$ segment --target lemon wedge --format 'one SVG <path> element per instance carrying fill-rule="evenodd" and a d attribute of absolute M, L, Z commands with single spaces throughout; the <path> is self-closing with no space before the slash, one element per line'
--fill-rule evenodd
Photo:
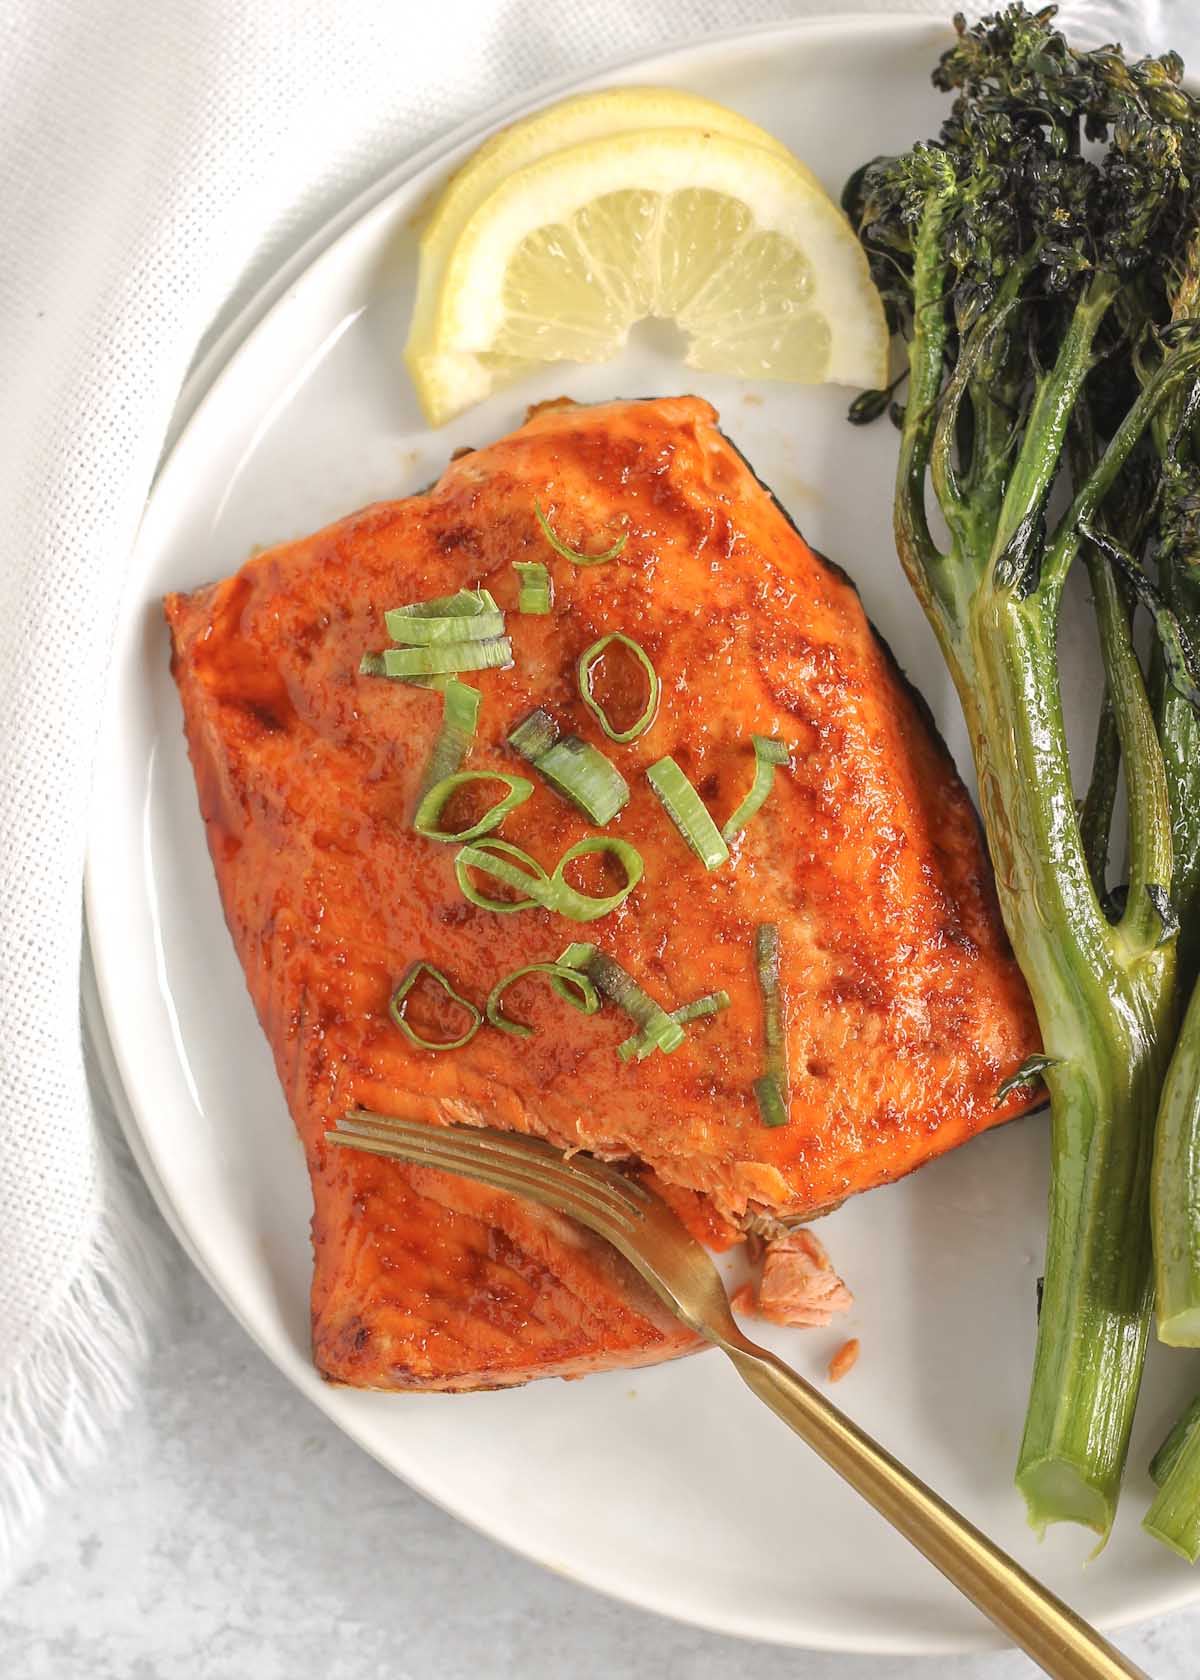
<path fill-rule="evenodd" d="M 431 420 L 438 424 L 436 392 L 455 371 L 437 369 L 438 354 L 432 342 L 440 289 L 452 248 L 473 214 L 510 175 L 556 152 L 622 133 L 673 128 L 703 129 L 751 142 L 790 158 L 787 148 L 764 129 L 719 103 L 677 88 L 634 87 L 610 89 L 576 96 L 542 109 L 495 134 L 476 151 L 448 182 L 421 232 L 417 290 L 405 358 Z M 501 357 L 484 384 L 502 376 L 505 383 L 518 376 L 527 363 Z M 796 160 L 791 161 L 821 191 L 815 176 Z"/>
<path fill-rule="evenodd" d="M 424 406 L 437 425 L 534 364 L 562 361 L 603 362 L 619 352 L 633 323 L 650 315 L 675 321 L 687 337 L 689 367 L 749 377 L 876 386 L 885 383 L 888 337 L 881 304 L 857 240 L 839 209 L 782 148 L 702 128 L 675 127 L 611 135 L 551 152 L 511 174 L 484 197 L 455 239 L 444 266 L 418 385 Z"/>

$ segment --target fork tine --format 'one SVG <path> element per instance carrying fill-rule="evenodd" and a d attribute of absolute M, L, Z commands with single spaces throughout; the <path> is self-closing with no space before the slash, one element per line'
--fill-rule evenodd
<path fill-rule="evenodd" d="M 408 1146 L 425 1154 L 433 1154 L 470 1164 L 478 1162 L 504 1170 L 538 1178 L 555 1187 L 566 1177 L 576 1186 L 582 1181 L 589 1193 L 622 1212 L 635 1213 L 614 1188 L 605 1182 L 594 1182 L 574 1163 L 568 1164 L 555 1152 L 543 1151 L 537 1142 L 524 1143 L 513 1149 L 495 1149 L 489 1134 L 481 1129 L 434 1126 L 416 1122 L 392 1123 L 371 1115 L 351 1114 L 338 1123 L 337 1133 L 381 1138 Z"/>
<path fill-rule="evenodd" d="M 481 1182 L 497 1190 L 519 1197 L 537 1201 L 588 1226 L 608 1241 L 622 1247 L 635 1230 L 633 1222 L 611 1206 L 597 1202 L 569 1187 L 536 1181 L 516 1172 L 495 1168 L 483 1162 L 456 1158 L 445 1158 L 410 1145 L 337 1133 L 329 1135 L 329 1141 L 339 1146 L 400 1160 L 413 1165 L 444 1171 Z"/>
<path fill-rule="evenodd" d="M 540 1140 L 516 1137 L 486 1129 L 431 1126 L 422 1122 L 398 1120 L 355 1109 L 338 1122 L 337 1134 L 382 1137 L 396 1142 L 404 1141 L 425 1152 L 437 1151 L 453 1155 L 456 1162 L 472 1163 L 482 1160 L 528 1175 L 535 1175 L 555 1190 L 570 1188 L 574 1192 L 584 1192 L 622 1217 L 636 1221 L 644 1217 L 644 1208 L 638 1204 L 647 1200 L 647 1193 L 638 1185 L 639 1202 L 628 1193 L 632 1186 L 619 1174 L 607 1167 L 600 1175 L 591 1170 L 596 1164 L 589 1158 L 568 1160 Z"/>
<path fill-rule="evenodd" d="M 612 1242 L 635 1231 L 638 1218 L 635 1211 L 613 1201 L 589 1194 L 590 1186 L 563 1175 L 527 1170 L 524 1162 L 494 1163 L 479 1152 L 457 1151 L 434 1142 L 390 1138 L 384 1134 L 340 1130 L 326 1132 L 326 1140 L 333 1145 L 386 1156 L 420 1166 L 444 1170 L 480 1181 L 500 1190 L 533 1199 L 577 1219 Z"/>
<path fill-rule="evenodd" d="M 425 1139 L 431 1134 L 467 1140 L 472 1149 L 486 1145 L 487 1151 L 515 1157 L 524 1163 L 534 1158 L 543 1158 L 607 1185 L 623 1199 L 649 1203 L 652 1195 L 643 1185 L 619 1172 L 615 1167 L 592 1156 L 565 1156 L 562 1151 L 542 1139 L 525 1134 L 514 1134 L 487 1127 L 435 1126 L 423 1121 L 415 1121 L 362 1109 L 352 1109 L 336 1123 L 340 1130 L 359 1125 L 368 1125 L 414 1139 Z"/>
<path fill-rule="evenodd" d="M 334 1146 L 382 1156 L 429 1169 L 442 1170 L 488 1184 L 495 1188 L 540 1199 L 551 1196 L 551 1189 L 519 1174 L 491 1164 L 482 1158 L 458 1157 L 406 1141 L 342 1131 L 326 1133 L 327 1141 Z"/>

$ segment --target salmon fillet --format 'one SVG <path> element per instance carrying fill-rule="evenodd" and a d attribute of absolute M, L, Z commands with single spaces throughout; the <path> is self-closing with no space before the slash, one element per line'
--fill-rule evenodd
<path fill-rule="evenodd" d="M 698 398 L 543 408 L 507 439 L 458 459 L 427 493 L 367 508 L 311 537 L 255 555 L 233 578 L 165 602 L 190 751 L 225 913 L 305 1151 L 314 1193 L 313 1347 L 327 1377 L 369 1387 L 471 1388 L 665 1358 L 695 1346 L 605 1245 L 533 1206 L 437 1173 L 328 1148 L 325 1129 L 352 1105 L 437 1122 L 498 1124 L 649 1171 L 695 1230 L 728 1243 L 748 1221 L 809 1215 L 900 1176 L 1030 1105 L 1027 1088 L 997 1106 L 996 1087 L 1039 1045 L 1030 1003 L 1003 934 L 976 815 L 927 714 L 871 628 L 849 579 L 809 548 Z M 501 916 L 466 901 L 453 873 L 456 847 L 419 838 L 411 826 L 418 784 L 442 715 L 437 692 L 359 674 L 361 654 L 386 646 L 386 608 L 483 584 L 507 612 L 513 666 L 470 675 L 483 700 L 470 768 L 528 771 L 505 743 L 509 731 L 539 705 L 609 755 L 629 783 L 632 798 L 608 827 L 642 854 L 645 877 L 619 908 L 585 927 L 539 908 Z M 732 1006 L 690 1027 L 678 1051 L 624 1064 L 614 1054 L 632 1025 L 612 1004 L 584 1017 L 537 980 L 512 988 L 505 1009 L 536 1030 L 521 1040 L 486 1026 L 458 1051 L 419 1050 L 388 1018 L 388 997 L 411 963 L 430 960 L 478 1007 L 498 979 L 519 966 L 554 959 L 575 939 L 594 941 L 667 1007 L 725 989 Z M 675 757 L 720 825 L 753 780 L 752 733 L 786 741 L 792 757 L 722 868 L 708 874 L 669 819 L 642 772 L 665 753 Z M 630 745 L 609 742 L 580 702 L 575 661 L 594 640 L 617 629 L 641 642 L 663 682 L 655 724 Z M 788 1125 L 764 1127 L 751 1088 L 763 1065 L 763 1010 L 752 946 L 760 922 L 779 925 L 785 1027 L 793 1075 Z M 551 869 L 565 850 L 595 830 L 531 770 L 535 794 L 505 818 L 502 834 Z M 550 616 L 518 615 L 516 560 L 547 563 L 557 596 Z M 619 559 L 585 569 L 555 555 L 535 518 L 536 497 L 566 544 L 596 548 L 627 532 Z"/>

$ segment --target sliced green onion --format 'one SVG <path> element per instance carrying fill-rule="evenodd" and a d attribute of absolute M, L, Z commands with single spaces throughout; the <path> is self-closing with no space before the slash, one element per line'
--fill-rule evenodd
<path fill-rule="evenodd" d="M 723 990 L 698 998 L 669 1012 L 669 1019 L 681 1028 L 695 1020 L 711 1016 L 729 1007 L 731 1001 L 727 992 Z M 658 1046 L 654 1043 L 646 1045 L 643 1033 L 637 1032 L 618 1046 L 618 1055 L 622 1061 L 628 1061 L 636 1054 L 639 1060 Z"/>
<path fill-rule="evenodd" d="M 387 610 L 384 615 L 388 631 L 393 641 L 409 647 L 451 643 L 458 644 L 502 638 L 505 618 L 488 589 L 479 588 Z M 397 652 L 393 649 L 381 654 L 364 654 L 359 665 L 360 674 L 424 681 L 430 672 L 419 669 L 397 669 L 395 659 L 389 662 L 388 654 Z M 506 663 L 502 661 L 486 660 L 483 664 L 459 663 L 451 667 L 442 663 L 430 668 L 439 673 L 452 669 L 487 668 L 487 663 Z"/>
<path fill-rule="evenodd" d="M 658 1049 L 671 1054 L 683 1041 L 683 1035 L 677 1024 L 671 1021 L 670 1014 L 664 1016 L 667 1025 L 663 1032 L 656 1031 L 656 1021 L 634 1033 L 617 1047 L 618 1058 L 625 1064 L 635 1059 L 640 1063 Z M 679 1030 L 679 1038 L 674 1036 Z"/>
<path fill-rule="evenodd" d="M 511 731 L 508 737 L 509 744 L 523 757 L 532 763 L 558 739 L 559 733 L 558 725 L 548 712 L 539 708 Z"/>
<path fill-rule="evenodd" d="M 479 689 L 449 678 L 443 691 L 443 710 L 441 727 L 422 774 L 418 795 L 420 800 L 437 784 L 458 770 L 469 752 L 476 732 L 481 701 Z"/>
<path fill-rule="evenodd" d="M 455 679 L 454 672 L 420 676 L 397 677 L 390 674 L 386 667 L 386 652 L 397 651 L 393 649 L 377 654 L 366 653 L 360 658 L 359 674 L 387 678 L 393 681 L 403 681 L 409 686 L 441 691 L 445 690 Z"/>
<path fill-rule="evenodd" d="M 460 589 L 452 594 L 407 604 L 387 611 L 384 617 L 405 620 L 413 618 L 454 616 L 471 617 L 484 611 L 496 609 L 496 602 L 490 592 L 481 586 L 470 589 Z"/>
<path fill-rule="evenodd" d="M 465 898 L 478 907 L 505 914 L 537 907 L 543 903 L 550 878 L 540 864 L 521 848 L 497 838 L 489 837 L 467 844 L 456 855 L 454 865 L 456 877 Z M 516 891 L 531 895 L 517 900 L 490 899 L 475 887 L 468 874 L 472 868 L 491 875 Z M 520 869 L 506 862 L 509 857 L 519 859 Z"/>
<path fill-rule="evenodd" d="M 514 729 L 508 737 L 510 745 L 530 762 L 559 794 L 575 803 L 594 824 L 604 827 L 624 806 L 631 796 L 628 784 L 615 767 L 598 749 L 573 734 L 557 740 L 558 726 L 549 714 L 539 708 Z"/>
<path fill-rule="evenodd" d="M 526 778 L 501 772 L 480 770 L 456 772 L 442 778 L 422 798 L 414 819 L 414 827 L 417 833 L 428 839 L 445 842 L 467 841 L 489 833 L 500 825 L 505 815 L 528 799 L 533 791 L 533 784 Z M 457 790 L 472 783 L 490 781 L 506 784 L 508 792 L 490 808 L 473 824 L 459 831 L 445 830 L 438 826 L 442 811 Z"/>
<path fill-rule="evenodd" d="M 732 840 L 750 821 L 763 806 L 772 788 L 776 767 L 790 763 L 788 748 L 779 740 L 758 735 L 751 735 L 755 757 L 755 772 L 752 787 L 722 829 L 722 837 L 727 842 Z"/>
<path fill-rule="evenodd" d="M 569 799 L 597 826 L 605 826 L 627 803 L 630 796 L 629 786 L 618 770 L 598 749 L 573 734 L 551 745 L 534 760 L 534 767 L 559 794 Z"/>
<path fill-rule="evenodd" d="M 781 951 L 779 930 L 777 924 L 763 923 L 758 926 L 755 935 L 755 962 L 757 975 L 764 1002 L 765 1037 L 767 1050 L 768 1070 L 782 1074 L 786 1078 L 786 1039 L 784 1029 L 780 985 Z"/>
<path fill-rule="evenodd" d="M 621 632 L 613 632 L 597 640 L 580 657 L 577 668 L 579 686 L 584 703 L 596 717 L 608 738 L 619 743 L 627 743 L 636 739 L 650 728 L 656 716 L 661 692 L 661 684 L 653 665 L 643 648 L 635 640 Z M 646 706 L 633 725 L 622 732 L 613 728 L 602 706 L 593 695 L 591 677 L 593 668 L 609 646 L 615 642 L 630 649 L 646 675 L 648 690 Z"/>
<path fill-rule="evenodd" d="M 519 1037 L 533 1036 L 533 1029 L 504 1015 L 500 1007 L 501 996 L 509 986 L 529 975 L 545 975 L 562 983 L 554 987 L 556 992 L 575 1008 L 586 1015 L 594 1014 L 599 1009 L 599 998 L 595 988 L 588 976 L 561 962 L 528 964 L 508 974 L 494 986 L 487 999 L 486 1016 L 491 1024 L 503 1031 Z M 572 996 L 569 988 L 574 988 L 580 995 Z"/>
<path fill-rule="evenodd" d="M 544 513 L 539 499 L 535 498 L 534 503 L 536 517 L 543 533 L 553 549 L 562 557 L 579 566 L 591 566 L 601 564 L 617 558 L 625 548 L 628 538 L 628 532 L 624 532 L 610 548 L 598 554 L 586 554 L 571 548 L 557 536 Z"/>
<path fill-rule="evenodd" d="M 457 1049 L 468 1043 L 479 1029 L 483 1018 L 479 1009 L 458 993 L 444 974 L 435 967 L 422 960 L 412 964 L 405 973 L 389 1002 L 389 1012 L 394 1022 L 417 1047 L 437 1051 Z M 443 988 L 448 997 L 469 1014 L 470 1023 L 466 1031 L 457 1038 L 441 1041 L 427 1040 L 417 1033 L 406 1018 L 407 1001 L 414 986 L 423 973 Z"/>
<path fill-rule="evenodd" d="M 545 907 L 572 920 L 586 922 L 598 919 L 616 909 L 628 896 L 642 878 L 644 865 L 641 855 L 628 842 L 613 836 L 593 836 L 578 842 L 565 853 L 554 870 L 545 900 Z M 625 885 L 614 893 L 596 899 L 571 886 L 565 879 L 565 869 L 575 858 L 607 852 L 617 859 L 626 875 Z"/>
<path fill-rule="evenodd" d="M 667 1054 L 677 1049 L 684 1039 L 682 1027 L 613 959 L 592 945 L 577 943 L 568 947 L 557 960 L 560 966 L 576 969 L 587 975 L 598 991 L 615 1003 L 634 1020 L 639 1030 L 635 1037 L 620 1047 L 618 1053 L 625 1062 L 635 1054 L 640 1061 L 657 1048 Z M 552 981 L 557 990 L 562 982 Z"/>
<path fill-rule="evenodd" d="M 387 610 L 384 616 L 389 635 L 397 642 L 416 641 L 419 637 L 419 631 L 414 635 L 414 621 L 454 619 L 471 620 L 499 610 L 494 598 L 487 589 L 478 588 L 469 590 L 459 590 L 453 594 L 413 603 Z M 472 639 L 474 632 L 464 624 L 458 639 Z"/>
<path fill-rule="evenodd" d="M 416 676 L 404 678 L 389 677 L 385 665 L 384 654 L 372 655 L 363 655 L 359 668 L 361 674 L 384 677 L 393 682 L 403 682 L 405 686 L 443 692 L 456 680 L 455 673 L 444 673 L 420 677 Z"/>
<path fill-rule="evenodd" d="M 597 948 L 592 942 L 573 942 L 564 950 L 556 960 L 558 965 L 581 971 L 585 970 Z M 562 996 L 567 996 L 553 979 L 550 986 Z"/>
<path fill-rule="evenodd" d="M 671 1011 L 671 1019 L 683 1026 L 695 1020 L 712 1016 L 729 1008 L 731 1004 L 730 995 L 722 989 L 712 993 L 706 994 Z"/>
<path fill-rule="evenodd" d="M 540 562 L 527 562 L 517 561 L 512 564 L 519 578 L 518 612 L 529 615 L 545 615 L 551 611 L 553 604 L 553 586 L 548 568 Z"/>
<path fill-rule="evenodd" d="M 775 1128 L 787 1125 L 789 1120 L 788 1106 L 780 1088 L 778 1078 L 771 1073 L 756 1078 L 752 1087 L 757 1102 L 761 1124 L 767 1127 Z"/>
<path fill-rule="evenodd" d="M 390 648 L 383 653 L 384 674 L 390 678 L 411 679 L 464 671 L 501 668 L 512 664 L 512 643 L 508 636 L 496 636 L 477 641 L 440 642 L 429 646 Z"/>
<path fill-rule="evenodd" d="M 618 907 L 640 881 L 645 868 L 640 854 L 629 843 L 615 837 L 591 836 L 566 851 L 551 876 L 523 849 L 491 837 L 465 844 L 455 858 L 455 873 L 465 897 L 477 906 L 504 913 L 538 907 L 582 923 L 598 919 Z M 595 898 L 582 892 L 565 880 L 565 869 L 575 858 L 603 852 L 611 853 L 619 860 L 627 879 L 617 892 Z M 490 875 L 516 891 L 528 895 L 515 902 L 491 899 L 475 888 L 468 875 L 471 868 Z M 509 857 L 519 860 L 517 865 L 505 861 Z"/>
<path fill-rule="evenodd" d="M 502 611 L 496 609 L 483 612 L 470 619 L 459 617 L 393 619 L 393 614 L 388 614 L 388 629 L 393 641 L 409 646 L 423 646 L 454 642 L 475 642 L 504 635 L 505 619 Z"/>
<path fill-rule="evenodd" d="M 780 984 L 780 939 L 778 926 L 764 922 L 757 927 L 755 937 L 755 965 L 764 1005 L 764 1024 L 765 1050 L 763 1075 L 755 1080 L 753 1088 L 763 1124 L 772 1128 L 786 1124 L 789 1117 L 789 1076 Z"/>
<path fill-rule="evenodd" d="M 710 872 L 728 861 L 729 851 L 727 845 L 693 786 L 673 758 L 666 755 L 646 771 L 647 779 L 685 840 Z"/>

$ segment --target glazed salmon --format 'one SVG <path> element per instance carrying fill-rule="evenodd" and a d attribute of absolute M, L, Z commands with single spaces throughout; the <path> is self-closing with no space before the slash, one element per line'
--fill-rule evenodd
<path fill-rule="evenodd" d="M 847 577 L 808 547 L 698 398 L 544 408 L 508 438 L 458 459 L 428 493 L 366 509 L 308 538 L 256 555 L 232 579 L 166 601 L 189 745 L 224 909 L 306 1153 L 314 1193 L 314 1351 L 327 1377 L 372 1387 L 472 1387 L 669 1357 L 695 1344 L 662 1314 L 622 1262 L 567 1222 L 462 1181 L 327 1147 L 325 1129 L 353 1105 L 438 1122 L 498 1124 L 651 1171 L 693 1227 L 726 1242 L 755 1220 L 807 1215 L 904 1174 L 1030 1105 L 1028 1088 L 997 1105 L 997 1086 L 1039 1045 L 1030 1003 L 1003 934 L 976 816 L 925 710 L 876 636 Z M 645 874 L 619 908 L 585 925 L 538 907 L 502 915 L 467 901 L 454 872 L 457 847 L 418 837 L 412 825 L 419 784 L 442 714 L 437 691 L 359 673 L 361 657 L 386 647 L 385 609 L 483 585 L 505 611 L 513 663 L 466 677 L 483 696 L 469 768 L 528 774 L 537 786 L 498 831 L 551 871 L 565 850 L 596 830 L 506 745 L 508 733 L 538 706 L 608 755 L 629 784 L 631 798 L 605 830 L 637 848 Z M 667 1008 L 722 989 L 730 1007 L 689 1027 L 680 1049 L 625 1063 L 615 1053 L 632 1024 L 612 1003 L 584 1016 L 535 978 L 506 993 L 505 1011 L 535 1030 L 521 1039 L 486 1025 L 456 1051 L 418 1049 L 389 1018 L 390 994 L 414 962 L 430 961 L 478 1008 L 505 973 L 557 957 L 574 940 L 591 940 Z M 674 758 L 721 825 L 754 779 L 753 734 L 785 742 L 790 759 L 723 866 L 709 873 L 668 817 L 644 772 L 666 754 Z M 579 697 L 578 656 L 612 630 L 637 639 L 663 685 L 654 725 L 628 745 L 609 741 Z M 760 923 L 779 927 L 781 996 L 792 1077 L 787 1125 L 764 1126 L 751 1088 L 764 1063 L 764 1018 L 753 944 Z M 516 560 L 547 564 L 556 595 L 550 615 L 518 614 Z M 643 673 L 605 656 L 606 705 L 639 711 Z M 583 567 L 555 553 L 535 515 L 536 500 L 564 544 L 594 552 L 626 536 L 614 561 Z"/>

